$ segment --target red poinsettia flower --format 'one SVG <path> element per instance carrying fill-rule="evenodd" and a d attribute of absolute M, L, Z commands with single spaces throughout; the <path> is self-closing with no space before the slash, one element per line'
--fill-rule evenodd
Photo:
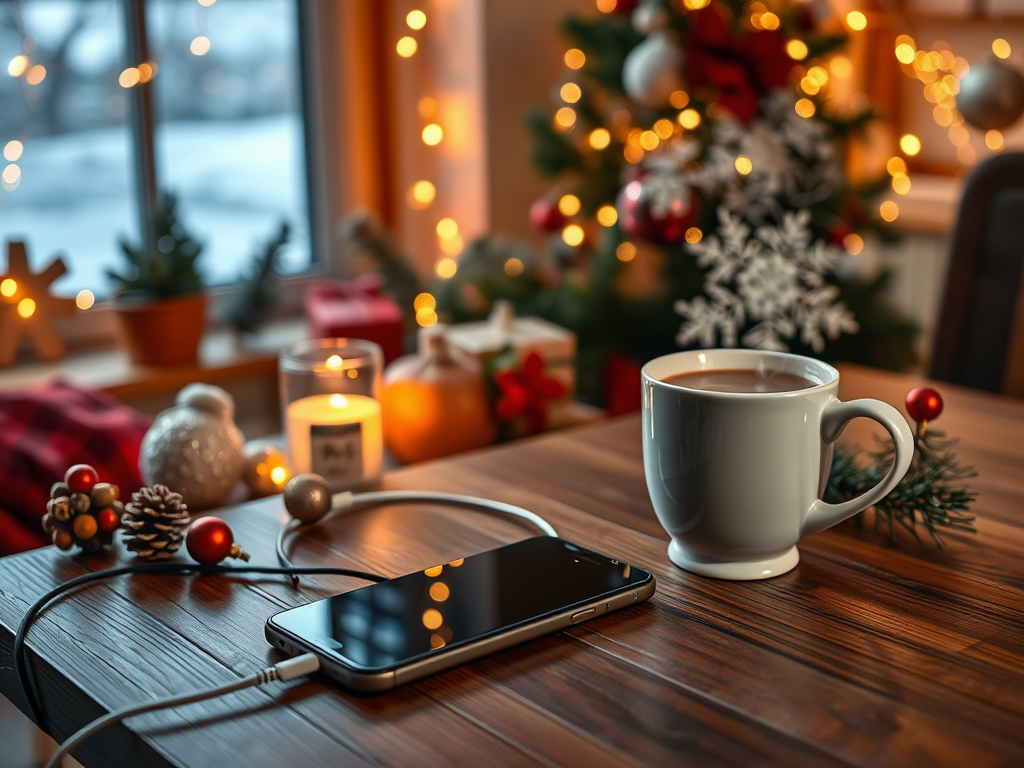
<path fill-rule="evenodd" d="M 568 393 L 565 387 L 559 380 L 544 374 L 544 362 L 536 352 L 530 352 L 525 356 L 519 370 L 503 370 L 495 376 L 495 382 L 501 392 L 496 407 L 497 416 L 502 421 L 511 421 L 522 417 L 524 434 L 534 434 L 544 427 L 547 417 L 546 401 L 562 398 Z"/>
<path fill-rule="evenodd" d="M 786 54 L 785 37 L 780 31 L 751 31 L 736 39 L 717 4 L 708 7 L 690 14 L 691 30 L 687 52 L 687 77 L 691 86 L 695 88 L 707 87 L 714 92 L 717 103 L 746 125 L 760 113 L 759 102 L 769 90 L 788 86 L 790 72 L 796 63 Z"/>

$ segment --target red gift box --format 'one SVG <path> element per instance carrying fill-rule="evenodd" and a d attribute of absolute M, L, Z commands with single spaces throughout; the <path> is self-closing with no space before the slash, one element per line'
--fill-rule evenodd
<path fill-rule="evenodd" d="M 378 275 L 366 274 L 350 282 L 318 281 L 307 288 L 305 302 L 307 324 L 311 338 L 332 338 L 341 337 L 368 340 L 382 347 L 385 363 L 404 355 L 404 328 L 402 310 L 392 299 L 380 293 L 382 281 Z"/>

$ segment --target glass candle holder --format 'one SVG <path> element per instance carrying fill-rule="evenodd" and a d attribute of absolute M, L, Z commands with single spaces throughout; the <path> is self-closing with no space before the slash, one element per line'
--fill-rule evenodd
<path fill-rule="evenodd" d="M 337 490 L 362 486 L 378 480 L 382 471 L 383 442 L 381 408 L 379 400 L 383 362 L 382 350 L 377 344 L 361 340 L 337 338 L 305 341 L 292 345 L 279 356 L 280 393 L 290 465 L 292 475 L 311 472 L 321 475 Z"/>

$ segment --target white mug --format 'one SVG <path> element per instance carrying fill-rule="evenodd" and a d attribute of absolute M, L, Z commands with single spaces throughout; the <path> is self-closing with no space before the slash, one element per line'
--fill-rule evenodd
<path fill-rule="evenodd" d="M 863 399 L 842 403 L 837 397 L 839 372 L 831 366 L 808 357 L 760 350 L 715 349 L 674 353 L 649 361 L 643 368 L 643 453 L 647 486 L 659 521 L 672 538 L 668 551 L 671 561 L 685 570 L 715 578 L 745 580 L 768 578 L 790 571 L 799 561 L 796 543 L 801 537 L 824 530 L 871 506 L 888 494 L 906 473 L 913 457 L 914 439 L 907 422 L 895 408 L 877 400 Z M 849 421 L 857 417 L 873 418 L 889 432 L 895 445 L 894 464 L 882 482 L 855 499 L 834 505 L 821 500 L 831 466 L 833 444 Z M 698 390 L 664 382 L 670 376 L 699 370 L 757 369 L 794 373 L 815 383 L 811 388 L 780 392 L 729 392 Z"/>

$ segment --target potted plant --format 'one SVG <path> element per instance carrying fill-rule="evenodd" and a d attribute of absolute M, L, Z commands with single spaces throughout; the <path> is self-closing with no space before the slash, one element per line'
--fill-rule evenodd
<path fill-rule="evenodd" d="M 118 285 L 112 303 L 120 319 L 129 356 L 133 363 L 149 365 L 181 365 L 197 363 L 199 343 L 205 327 L 206 297 L 203 291 L 203 279 L 197 267 L 197 260 L 202 248 L 178 220 L 176 197 L 163 192 L 149 222 L 149 231 L 143 234 L 143 245 L 134 247 L 124 240 L 119 241 L 129 266 L 123 273 L 108 269 L 108 276 Z"/>

